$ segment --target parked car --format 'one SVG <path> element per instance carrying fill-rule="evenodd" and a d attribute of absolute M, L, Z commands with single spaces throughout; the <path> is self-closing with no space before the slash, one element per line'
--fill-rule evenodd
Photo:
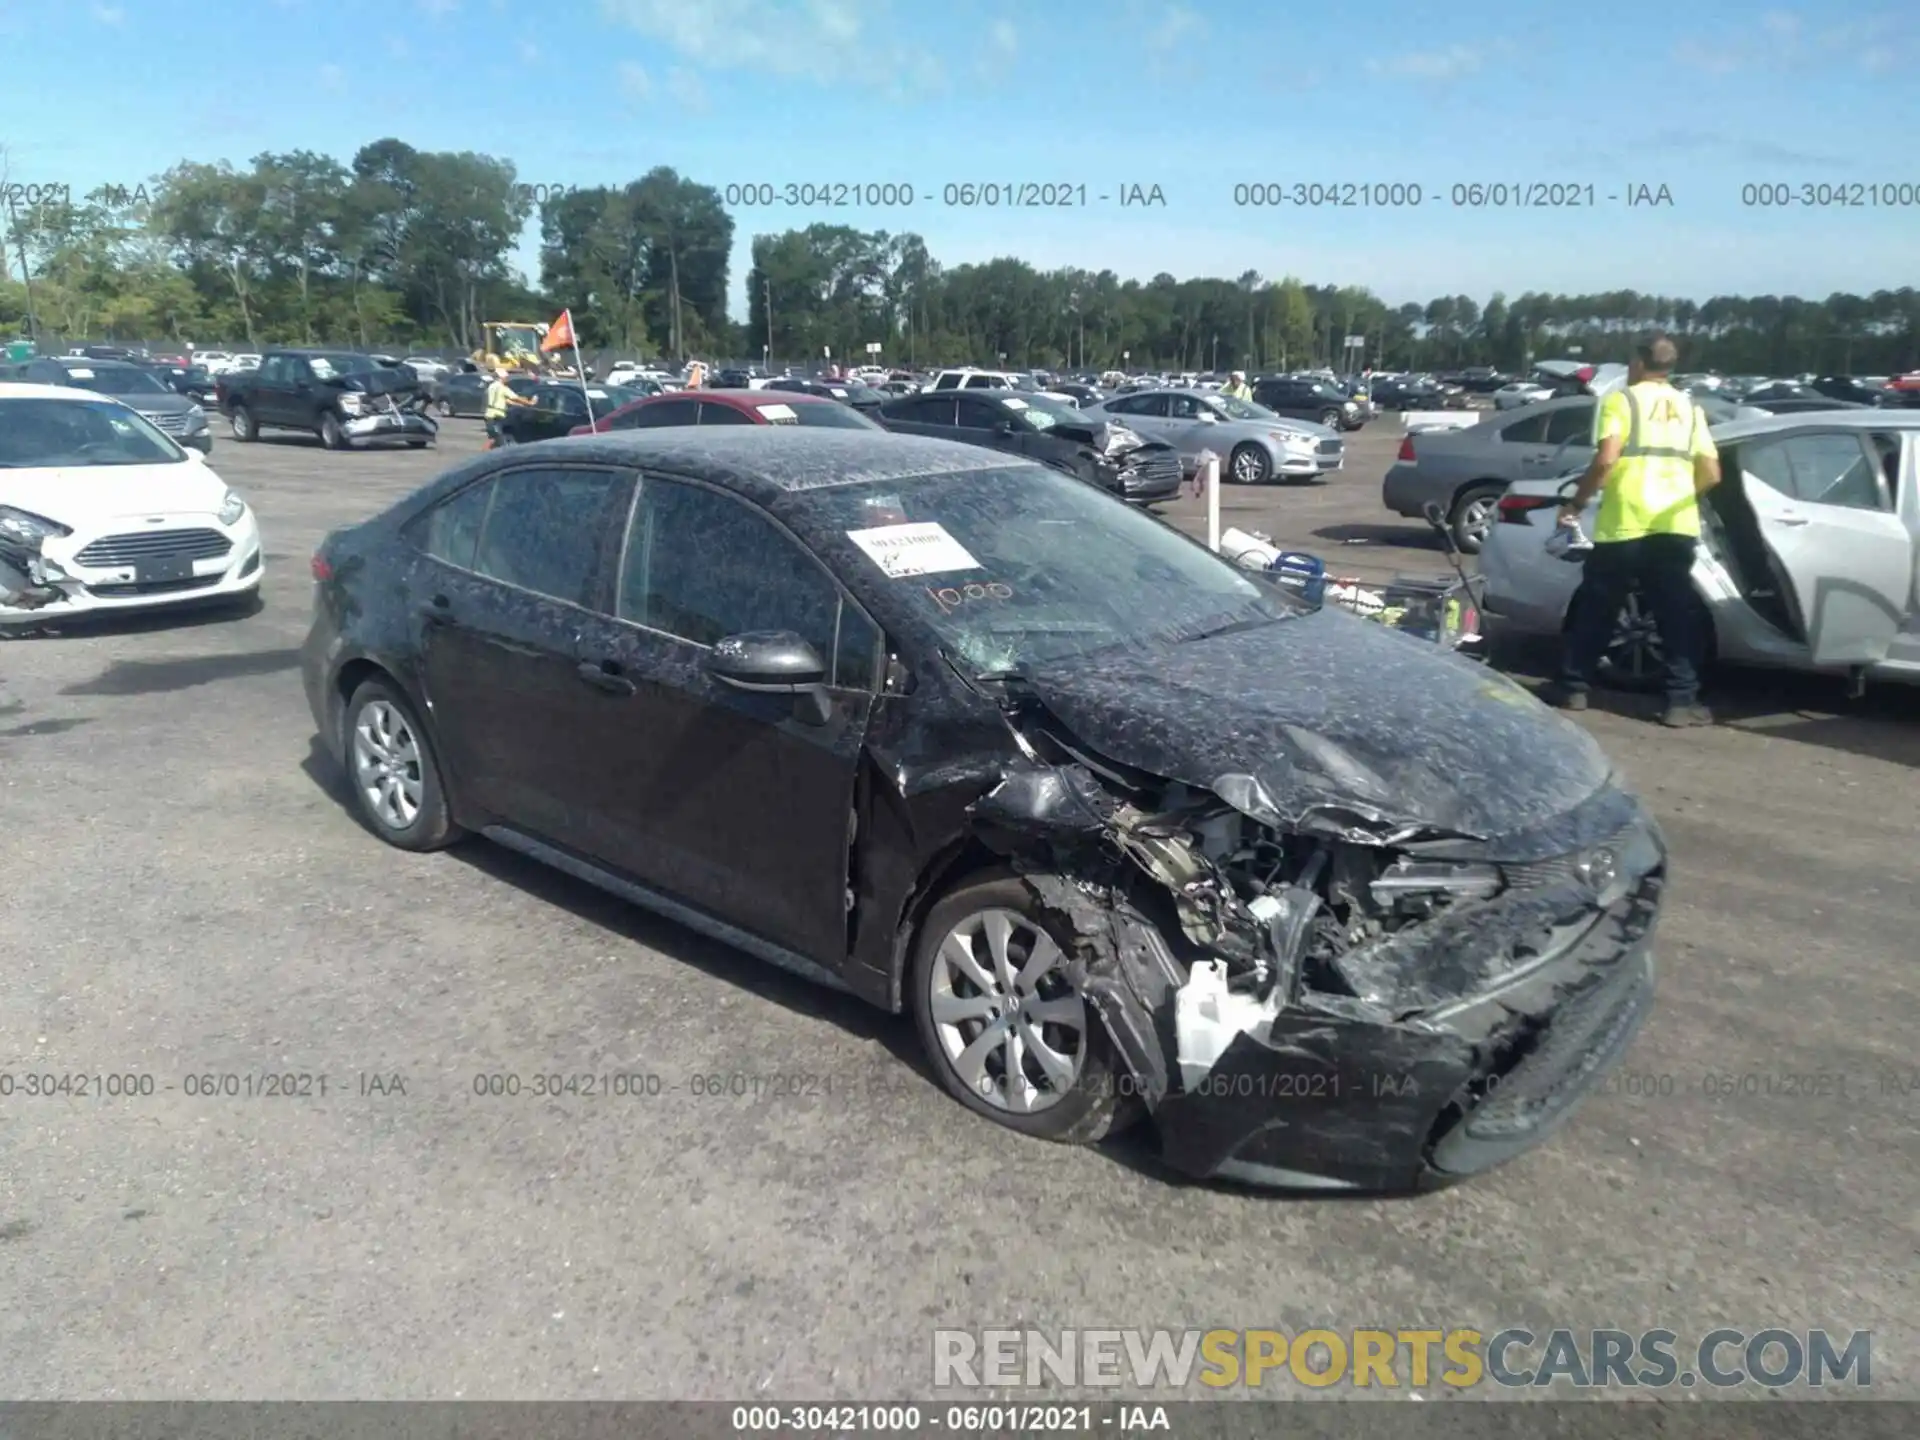
<path fill-rule="evenodd" d="M 1055 381 L 1051 388 L 1053 393 L 1063 395 L 1070 399 L 1080 408 L 1087 408 L 1101 404 L 1108 398 L 1105 392 L 1092 385 L 1074 381 Z"/>
<path fill-rule="evenodd" d="M 0 535 L 32 544 L 39 552 L 32 578 L 59 593 L 56 601 L 27 610 L 0 605 L 0 630 L 47 623 L 89 613 L 210 602 L 251 603 L 262 579 L 262 548 L 254 515 L 241 496 L 222 481 L 199 450 L 186 448 L 116 396 L 70 386 L 11 383 L 0 385 Z"/>
<path fill-rule="evenodd" d="M 848 405 L 871 418 L 891 397 L 857 381 L 815 380 L 798 377 L 781 377 L 766 381 L 760 388 L 767 391 L 781 391 L 811 395 Z"/>
<path fill-rule="evenodd" d="M 424 414 L 428 394 L 409 370 L 384 366 L 373 356 L 351 352 L 285 349 L 266 352 L 257 371 L 230 370 L 218 378 L 218 403 L 238 441 L 252 442 L 269 429 L 297 430 L 317 435 L 328 450 L 339 450 L 376 442 L 397 440 L 414 449 L 433 445 L 438 426 Z"/>
<path fill-rule="evenodd" d="M 1507 384 L 1492 392 L 1495 407 L 1502 410 L 1516 408 L 1541 402 L 1554 397 L 1554 388 L 1532 381 L 1515 381 Z"/>
<path fill-rule="evenodd" d="M 17 373 L 19 379 L 36 384 L 75 388 L 115 397 L 182 444 L 209 455 L 213 442 L 205 409 L 189 397 L 176 392 L 145 365 L 122 360 L 68 357 L 40 357 L 26 362 Z"/>
<path fill-rule="evenodd" d="M 1859 403 L 1834 399 L 1816 394 L 1785 395 L 1759 400 L 1742 401 L 1743 408 L 1759 413 L 1779 415 L 1842 411 L 1873 408 Z"/>
<path fill-rule="evenodd" d="M 1015 372 L 993 371 L 968 368 L 958 368 L 939 371 L 926 388 L 935 391 L 960 389 L 1030 390 L 1034 388 L 1031 379 Z"/>
<path fill-rule="evenodd" d="M 1222 478 L 1243 484 L 1261 484 L 1276 478 L 1312 480 L 1344 468 L 1344 441 L 1337 432 L 1306 421 L 1285 419 L 1256 404 L 1212 392 L 1165 389 L 1123 395 L 1088 408 L 1086 414 L 1112 418 L 1146 436 L 1171 444 L 1179 455 L 1184 474 L 1194 474 L 1200 453 L 1210 451 L 1222 458 Z"/>
<path fill-rule="evenodd" d="M 948 389 L 891 400 L 878 413 L 879 424 L 896 433 L 964 442 L 1039 461 L 1139 505 L 1171 500 L 1178 493 L 1182 478 L 1181 462 L 1173 446 L 1146 437 L 1099 412 L 1084 412 L 1065 402 L 1002 390 Z"/>
<path fill-rule="evenodd" d="M 534 404 L 510 407 L 496 426 L 496 444 L 511 445 L 535 443 L 541 440 L 560 438 L 606 414 L 616 413 L 622 406 L 621 392 L 597 385 L 583 386 L 577 381 L 549 381 L 539 383 L 526 395 Z"/>
<path fill-rule="evenodd" d="M 444 418 L 485 416 L 486 396 L 492 377 L 477 372 L 457 372 L 428 383 L 426 393 L 435 412 Z M 541 383 L 535 376 L 515 375 L 508 378 L 509 387 L 516 395 L 529 396 Z"/>
<path fill-rule="evenodd" d="M 1285 377 L 1266 377 L 1252 384 L 1253 402 L 1282 417 L 1311 420 L 1330 430 L 1358 430 L 1366 420 L 1357 402 L 1328 381 Z"/>
<path fill-rule="evenodd" d="M 1427 503 L 1438 503 L 1445 511 L 1454 543 L 1466 554 L 1477 553 L 1495 516 L 1495 502 L 1513 481 L 1557 475 L 1591 460 L 1596 401 L 1590 396 L 1537 403 L 1519 411 L 1497 412 L 1477 424 L 1461 429 L 1407 435 L 1383 482 L 1382 501 L 1391 512 L 1409 518 L 1423 517 Z"/>
<path fill-rule="evenodd" d="M 1661 834 L 1591 737 L 1499 676 L 1335 609 L 1314 610 L 1172 529 L 1044 466 L 969 446 L 867 432 L 782 435 L 742 427 L 723 437 L 658 431 L 484 457 L 322 543 L 301 673 L 323 751 L 341 767 L 361 820 L 391 846 L 429 852 L 476 833 L 776 964 L 911 1017 L 933 1074 L 961 1107 L 1027 1137 L 1088 1145 L 1149 1115 L 1168 1164 L 1191 1175 L 1317 1190 L 1406 1191 L 1471 1177 L 1544 1141 L 1614 1068 L 1652 1006 L 1652 940 L 1668 866 Z"/>
<path fill-rule="evenodd" d="M 205 408 L 213 404 L 216 388 L 215 379 L 204 366 L 155 361 L 143 366 L 173 392 L 186 397 Z"/>
<path fill-rule="evenodd" d="M 1888 407 L 1901 408 L 1920 403 L 1920 396 L 1892 389 L 1886 385 L 1846 376 L 1824 376 L 1813 381 L 1810 388 L 1822 396 L 1872 407 Z"/>
<path fill-rule="evenodd" d="M 765 390 L 702 390 L 694 392 L 670 392 L 632 402 L 596 419 L 592 426 L 581 425 L 570 432 L 575 435 L 639 429 L 674 428 L 683 426 L 760 425 L 879 430 L 874 421 L 838 401 L 795 392 L 769 392 Z"/>
<path fill-rule="evenodd" d="M 409 355 L 400 362 L 411 369 L 419 380 L 430 383 L 453 373 L 453 367 L 447 362 L 437 357 L 421 355 Z"/>
<path fill-rule="evenodd" d="M 1920 545 L 1920 412 L 1866 408 L 1735 420 L 1714 428 L 1724 481 L 1708 494 L 1692 581 L 1707 625 L 1708 657 L 1735 663 L 1856 673 L 1871 678 L 1920 683 L 1920 600 L 1915 587 L 1914 556 Z M 1581 568 L 1545 552 L 1558 509 L 1577 477 L 1557 476 L 1518 482 L 1503 497 L 1479 562 L 1486 579 L 1483 612 L 1491 635 L 1558 635 Z M 1619 618 L 1607 658 L 1612 674 L 1629 684 L 1647 683 L 1660 673 L 1658 637 L 1637 597 L 1630 597 Z"/>

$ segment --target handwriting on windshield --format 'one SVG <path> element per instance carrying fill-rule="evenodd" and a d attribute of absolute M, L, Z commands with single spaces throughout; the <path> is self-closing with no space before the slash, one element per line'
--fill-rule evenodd
<path fill-rule="evenodd" d="M 928 586 L 925 591 L 941 608 L 943 613 L 950 614 L 967 603 L 987 599 L 1005 600 L 1012 598 L 1014 592 L 1010 586 L 1000 582 L 970 583 L 963 586 L 936 587 Z"/>

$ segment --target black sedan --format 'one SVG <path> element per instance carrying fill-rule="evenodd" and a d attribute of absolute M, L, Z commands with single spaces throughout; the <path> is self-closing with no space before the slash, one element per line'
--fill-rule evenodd
<path fill-rule="evenodd" d="M 977 390 L 945 390 L 897 398 L 882 406 L 874 417 L 885 428 L 898 433 L 961 441 L 1033 459 L 1097 485 L 1132 503 L 1147 505 L 1167 500 L 1177 495 L 1183 476 L 1179 454 L 1164 442 L 1150 441 L 1103 416 L 1081 412 L 1072 405 L 1028 392 Z"/>
<path fill-rule="evenodd" d="M 485 413 L 487 391 L 492 377 L 478 372 L 460 372 L 429 382 L 426 388 L 432 408 L 441 416 L 450 418 L 458 416 L 479 417 Z M 508 379 L 509 387 L 518 395 L 529 396 L 541 382 L 530 376 L 513 376 Z"/>
<path fill-rule="evenodd" d="M 821 380 L 798 377 L 780 377 L 766 382 L 762 389 L 806 394 L 842 403 L 871 418 L 876 418 L 877 413 L 892 397 L 862 383 L 835 379 Z"/>
<path fill-rule="evenodd" d="M 1050 468 L 959 444 L 852 430 L 742 426 L 621 432 L 481 456 L 364 523 L 330 534 L 313 560 L 315 611 L 301 666 L 322 747 L 344 770 L 363 823 L 399 848 L 431 851 L 474 831 L 769 960 L 911 1017 L 940 1084 L 970 1110 L 1028 1136 L 1086 1144 L 1151 1114 L 1170 1164 L 1190 1174 L 1296 1187 L 1403 1191 L 1475 1174 L 1543 1140 L 1614 1067 L 1652 1002 L 1651 936 L 1667 864 L 1660 834 L 1589 736 L 1502 678 L 1342 611 L 1313 609 L 1146 515 Z"/>

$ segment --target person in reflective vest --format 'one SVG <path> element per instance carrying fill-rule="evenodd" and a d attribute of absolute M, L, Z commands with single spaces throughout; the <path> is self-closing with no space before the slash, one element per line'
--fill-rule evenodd
<path fill-rule="evenodd" d="M 504 419 L 510 407 L 533 404 L 531 399 L 516 394 L 509 385 L 509 372 L 504 364 L 496 368 L 486 392 L 484 419 L 489 446 L 500 444 L 502 436 L 500 423 Z"/>
<path fill-rule="evenodd" d="M 1601 499 L 1582 580 L 1573 600 L 1560 677 L 1546 698 L 1566 710 L 1585 710 L 1595 669 L 1614 636 L 1624 606 L 1635 591 L 1659 635 L 1667 701 L 1660 723 L 1677 728 L 1713 723 L 1698 697 L 1703 615 L 1690 578 L 1701 529 L 1698 501 L 1721 480 L 1718 454 L 1702 409 L 1669 382 L 1679 353 L 1664 334 L 1642 343 L 1629 368 L 1629 384 L 1600 402 L 1595 459 L 1559 513 L 1560 524 L 1573 527 L 1597 492 Z"/>
<path fill-rule="evenodd" d="M 1227 385 L 1223 386 L 1220 393 L 1227 396 L 1245 401 L 1251 402 L 1253 393 L 1248 383 L 1244 371 L 1234 370 Z"/>

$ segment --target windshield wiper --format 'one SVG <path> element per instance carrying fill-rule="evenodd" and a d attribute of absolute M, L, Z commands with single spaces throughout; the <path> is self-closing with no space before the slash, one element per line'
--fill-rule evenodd
<path fill-rule="evenodd" d="M 1219 626 L 1180 637 L 1180 643 L 1206 640 L 1259 627 L 1263 625 L 1276 622 L 1282 616 L 1262 615 L 1229 622 Z"/>

